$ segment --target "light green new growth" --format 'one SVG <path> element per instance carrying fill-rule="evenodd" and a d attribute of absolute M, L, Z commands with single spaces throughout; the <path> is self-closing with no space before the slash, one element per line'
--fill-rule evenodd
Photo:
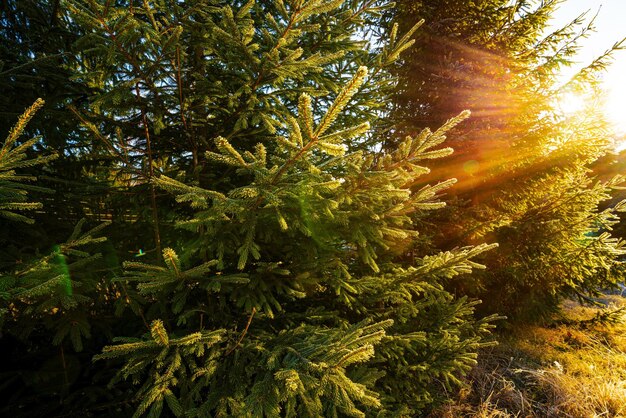
<path fill-rule="evenodd" d="M 10 220 L 32 224 L 34 220 L 16 212 L 23 211 L 32 211 L 42 207 L 41 203 L 27 201 L 29 191 L 52 192 L 48 189 L 21 184 L 25 182 L 34 181 L 36 177 L 18 174 L 15 170 L 45 164 L 56 158 L 55 154 L 40 156 L 28 159 L 27 151 L 40 141 L 39 136 L 16 145 L 19 138 L 23 133 L 26 126 L 36 113 L 44 104 L 43 100 L 39 99 L 19 117 L 17 122 L 11 130 L 0 149 L 0 216 Z"/>
<path fill-rule="evenodd" d="M 312 138 L 318 139 L 331 125 L 347 105 L 352 97 L 363 83 L 368 73 L 367 67 L 360 66 L 351 81 L 343 88 L 333 103 L 323 117 L 313 134 Z M 308 117 L 307 113 L 311 113 L 305 109 L 310 108 L 310 98 L 308 102 L 304 101 L 303 105 L 305 113 L 304 119 L 306 123 Z"/>

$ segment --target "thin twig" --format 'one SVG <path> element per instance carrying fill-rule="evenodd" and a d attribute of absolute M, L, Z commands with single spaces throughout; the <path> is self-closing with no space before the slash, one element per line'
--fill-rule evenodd
<path fill-rule="evenodd" d="M 243 340 L 251 324 L 253 318 L 256 312 L 256 308 L 254 307 L 253 306 L 251 314 L 248 319 L 248 321 L 245 328 L 239 338 L 237 342 L 225 355 L 226 356 L 230 355 L 241 343 Z"/>

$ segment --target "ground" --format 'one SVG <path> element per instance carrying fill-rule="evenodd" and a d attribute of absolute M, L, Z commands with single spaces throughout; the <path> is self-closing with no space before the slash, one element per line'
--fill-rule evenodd
<path fill-rule="evenodd" d="M 563 306 L 563 317 L 548 325 L 517 327 L 514 333 L 499 337 L 500 345 L 483 350 L 478 364 L 467 378 L 467 386 L 457 396 L 431 415 L 442 418 L 471 417 L 626 417 L 626 313 L 618 309 L 626 307 L 626 298 L 618 295 L 608 295 L 600 300 L 602 306 L 586 307 L 572 301 L 565 302 Z"/>

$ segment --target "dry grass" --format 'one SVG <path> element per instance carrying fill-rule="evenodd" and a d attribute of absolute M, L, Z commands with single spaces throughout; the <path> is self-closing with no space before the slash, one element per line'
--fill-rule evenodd
<path fill-rule="evenodd" d="M 516 330 L 515 334 L 502 338 L 499 346 L 481 353 L 478 365 L 468 377 L 468 387 L 460 392 L 456 397 L 434 412 L 431 416 L 448 418 L 465 417 L 493 418 L 498 417 L 613 417 L 626 417 L 626 323 L 607 325 L 598 324 L 585 327 L 568 324 L 548 327 L 529 326 Z M 568 320 L 588 320 L 603 309 L 584 307 L 569 301 L 563 306 Z M 606 296 L 607 310 L 626 305 L 626 299 L 618 296 Z"/>

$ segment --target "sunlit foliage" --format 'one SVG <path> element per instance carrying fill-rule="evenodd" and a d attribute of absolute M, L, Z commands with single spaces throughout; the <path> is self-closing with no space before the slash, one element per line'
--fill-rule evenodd
<path fill-rule="evenodd" d="M 383 149 L 380 144 L 392 125 L 386 117 L 397 80 L 390 71 L 412 43 L 419 23 L 399 32 L 397 26 L 376 40 L 369 31 L 393 4 L 385 1 L 170 1 L 119 2 L 67 0 L 54 9 L 55 24 L 75 34 L 72 45 L 59 46 L 60 66 L 84 94 L 61 103 L 72 116 L 71 141 L 27 143 L 21 149 L 35 154 L 57 147 L 62 162 L 40 169 L 51 170 L 46 182 L 76 186 L 73 202 L 93 222 L 101 218 L 111 222 L 107 228 L 81 233 L 83 221 L 45 257 L 32 257 L 23 275 L 17 259 L 0 274 L 12 283 L 6 296 L 12 354 L 29 344 L 56 373 L 59 391 L 44 392 L 36 379 L 23 381 L 4 410 L 19 408 L 25 413 L 89 414 L 223 416 L 337 416 L 416 415 L 460 383 L 460 376 L 472 367 L 493 318 L 474 319 L 475 302 L 445 291 L 441 282 L 484 267 L 473 259 L 497 245 L 465 246 L 441 252 L 418 250 L 416 216 L 425 216 L 445 206 L 438 197 L 455 183 L 454 178 L 413 189 L 432 161 L 451 154 L 444 141 L 450 130 L 470 115 L 460 111 L 436 127 L 398 138 L 396 149 Z M 75 212 L 42 202 L 46 222 L 54 216 L 60 230 L 76 223 Z M 76 247 L 97 244 L 103 260 Z M 26 361 L 21 353 L 10 376 L 19 376 Z M 82 177 L 63 178 L 78 167 Z M 51 325 L 37 328 L 37 319 Z M 37 333 L 19 332 L 35 326 Z"/>
<path fill-rule="evenodd" d="M 446 1 L 429 3 L 399 2 L 397 19 L 404 24 L 423 17 L 428 23 L 416 50 L 398 71 L 403 81 L 398 91 L 396 117 L 402 120 L 403 129 L 410 132 L 446 118 L 460 108 L 472 108 L 473 118 L 455 131 L 450 144 L 456 151 L 453 157 L 434 169 L 431 179 L 451 174 L 459 178 L 459 184 L 452 192 L 454 202 L 438 221 L 428 220 L 441 228 L 435 236 L 436 245 L 445 248 L 484 241 L 501 243 L 499 250 L 492 252 L 483 260 L 488 267 L 477 282 L 476 277 L 451 284 L 460 292 L 477 296 L 484 300 L 483 310 L 505 312 L 511 317 L 541 317 L 557 308 L 562 295 L 573 295 L 584 299 L 602 287 L 610 287 L 622 278 L 614 270 L 624 252 L 621 241 L 608 235 L 623 205 L 606 205 L 613 190 L 624 183 L 621 177 L 596 182 L 589 166 L 614 146 L 609 127 L 598 103 L 597 77 L 610 61 L 612 52 L 623 47 L 619 42 L 609 51 L 590 63 L 569 80 L 559 79 L 560 71 L 571 64 L 580 43 L 593 29 L 593 19 L 583 14 L 562 28 L 548 30 L 551 16 L 562 2 L 508 1 L 493 0 L 477 2 Z"/>

